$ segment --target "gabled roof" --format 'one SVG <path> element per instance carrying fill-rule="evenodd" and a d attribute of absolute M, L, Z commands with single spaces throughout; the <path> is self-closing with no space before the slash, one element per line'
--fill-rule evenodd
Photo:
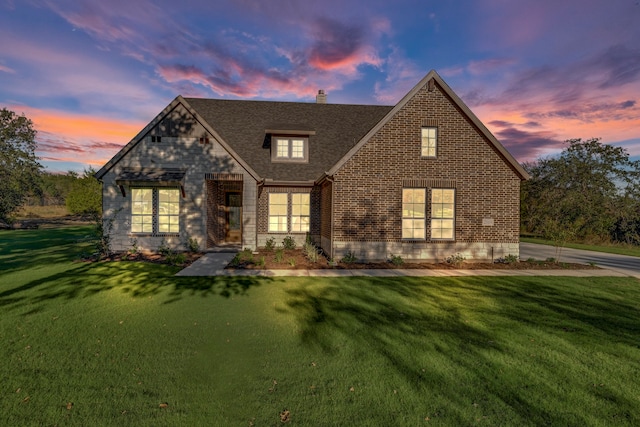
<path fill-rule="evenodd" d="M 421 89 L 432 79 L 479 130 L 488 140 L 493 147 L 506 162 L 522 180 L 528 180 L 530 176 L 519 163 L 504 147 L 455 93 L 444 81 L 435 70 L 432 70 L 410 91 L 359 141 L 337 162 L 326 172 L 325 176 L 332 176 L 377 132 L 409 102 L 416 94 Z"/>
<path fill-rule="evenodd" d="M 433 80 L 480 131 L 499 154 L 521 179 L 528 179 L 529 175 L 433 69 L 395 106 L 356 105 L 210 99 L 177 97 L 137 135 L 95 174 L 99 180 L 150 131 L 180 104 L 185 107 L 193 116 L 229 153 L 255 179 L 268 181 L 310 183 L 334 174 L 423 87 Z M 272 163 L 270 152 L 271 134 L 285 134 L 309 136 L 309 163 Z"/>
<path fill-rule="evenodd" d="M 283 102 L 226 100 L 188 98 L 184 99 L 219 135 L 222 139 L 264 179 L 278 181 L 313 181 L 317 179 L 340 159 L 374 126 L 391 110 L 391 106 L 350 105 Z M 272 163 L 270 153 L 270 132 L 309 136 L 309 163 Z"/>

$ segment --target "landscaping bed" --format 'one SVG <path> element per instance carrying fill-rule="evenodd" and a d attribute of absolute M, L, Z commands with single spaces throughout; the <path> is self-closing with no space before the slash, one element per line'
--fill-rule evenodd
<path fill-rule="evenodd" d="M 514 260 L 499 262 L 427 262 L 405 261 L 395 258 L 396 263 L 391 261 L 373 262 L 360 262 L 356 259 L 349 262 L 342 260 L 331 263 L 325 256 L 318 255 L 316 260 L 312 260 L 303 249 L 285 249 L 267 250 L 263 248 L 256 251 L 245 250 L 238 253 L 234 259 L 226 268 L 231 269 L 266 269 L 270 270 L 291 269 L 300 269 L 304 270 L 313 269 L 442 269 L 453 270 L 457 269 L 474 270 L 500 269 L 517 270 L 572 270 L 599 269 L 595 265 L 556 262 L 552 260 L 539 261 L 535 260 L 526 260 L 520 261 Z"/>

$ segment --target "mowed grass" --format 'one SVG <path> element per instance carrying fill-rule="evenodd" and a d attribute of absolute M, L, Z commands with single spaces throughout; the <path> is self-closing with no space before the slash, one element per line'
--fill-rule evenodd
<path fill-rule="evenodd" d="M 314 426 L 535 425 L 640 425 L 640 281 L 630 278 L 486 278 L 181 278 L 173 277 L 178 268 L 133 262 L 103 263 L 74 262 L 89 228 L 75 228 L 0 232 L 0 425 L 201 426 L 251 426 L 304 425 Z"/>

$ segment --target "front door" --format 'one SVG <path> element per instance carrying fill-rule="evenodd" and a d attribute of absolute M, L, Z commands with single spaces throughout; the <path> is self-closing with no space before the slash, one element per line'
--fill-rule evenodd
<path fill-rule="evenodd" d="M 230 243 L 241 243 L 242 231 L 242 194 L 238 192 L 226 192 L 225 197 L 225 242 Z"/>

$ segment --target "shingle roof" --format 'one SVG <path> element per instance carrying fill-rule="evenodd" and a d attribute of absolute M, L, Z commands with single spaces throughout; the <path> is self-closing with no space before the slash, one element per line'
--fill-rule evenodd
<path fill-rule="evenodd" d="M 192 98 L 184 99 L 261 178 L 270 179 L 277 181 L 312 181 L 318 179 L 347 153 L 372 128 L 394 107 L 390 106 L 353 105 L 234 100 L 223 100 Z M 315 131 L 309 137 L 309 163 L 271 163 L 268 130 L 293 130 Z"/>

